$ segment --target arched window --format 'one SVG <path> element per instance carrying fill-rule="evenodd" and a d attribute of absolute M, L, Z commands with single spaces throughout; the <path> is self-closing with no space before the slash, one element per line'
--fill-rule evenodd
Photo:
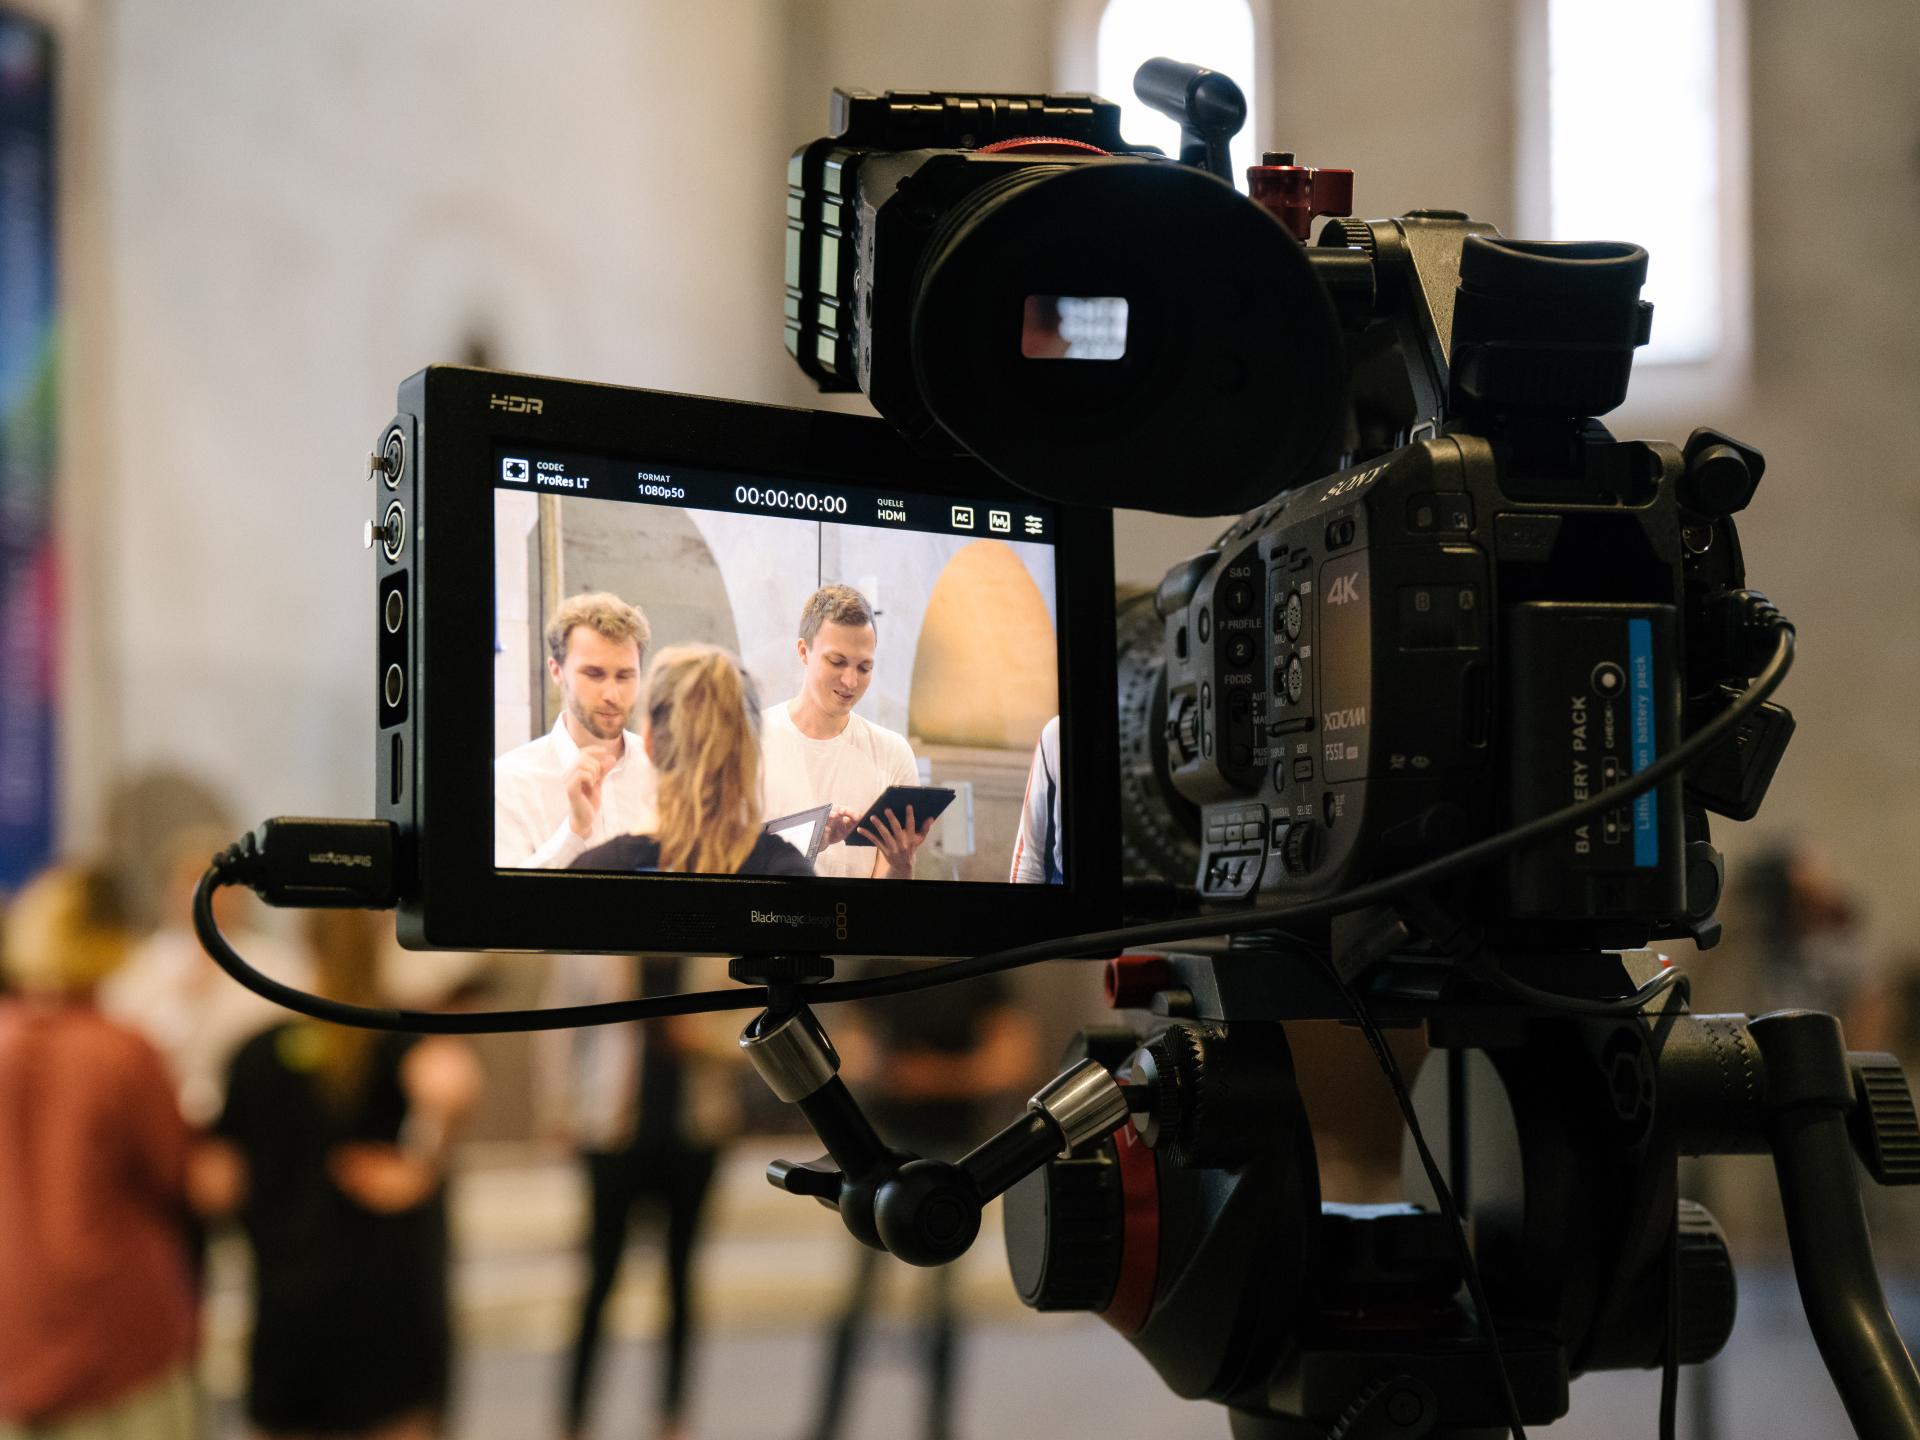
<path fill-rule="evenodd" d="M 1644 295 L 1655 307 L 1651 341 L 1638 358 L 1642 366 L 1736 369 L 1746 348 L 1748 226 L 1745 201 L 1743 42 L 1745 10 L 1740 0 L 1613 0 L 1601 7 L 1584 0 L 1544 0 L 1544 14 L 1533 17 L 1543 44 L 1522 49 L 1523 64 L 1545 63 L 1544 115 L 1532 114 L 1538 165 L 1522 168 L 1523 180 L 1545 190 L 1525 206 L 1553 238 L 1627 240 L 1647 246 L 1651 259 Z"/>
<path fill-rule="evenodd" d="M 1200 64 L 1234 78 L 1248 98 L 1248 120 L 1230 146 L 1235 184 L 1245 190 L 1245 168 L 1256 160 L 1263 140 L 1255 105 L 1259 88 L 1254 16 L 1248 0 L 1108 0 L 1100 14 L 1097 33 L 1095 87 L 1098 93 L 1123 105 L 1122 134 L 1130 143 L 1156 145 L 1171 155 L 1179 154 L 1179 127 L 1135 98 L 1132 75 L 1143 61 L 1159 56 Z"/>

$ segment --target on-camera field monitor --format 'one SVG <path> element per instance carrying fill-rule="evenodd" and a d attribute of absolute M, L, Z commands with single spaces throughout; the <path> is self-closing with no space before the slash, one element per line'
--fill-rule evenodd
<path fill-rule="evenodd" d="M 1109 926 L 1118 920 L 1119 852 L 1111 520 L 1107 512 L 1032 500 L 974 462 L 922 457 L 881 420 L 454 367 L 430 367 L 406 381 L 380 443 L 372 514 L 378 576 L 377 812 L 401 832 L 400 937 L 414 947 L 706 953 L 959 954 Z M 660 774 L 646 761 L 647 665 L 664 648 L 711 645 L 737 657 L 757 699 L 762 843 L 794 847 L 782 873 L 692 874 L 611 863 L 601 845 L 657 829 Z M 833 810 L 859 815 L 900 786 L 953 792 L 903 879 L 888 875 L 876 846 L 825 839 Z M 1046 778 L 1039 832 L 1058 839 L 1055 884 L 1013 879 L 1033 772 Z M 825 586 L 851 587 L 872 610 L 872 626 L 829 624 L 802 642 L 808 599 Z M 646 645 L 567 621 L 584 596 L 608 596 L 645 617 Z M 604 761 L 588 835 L 581 836 L 566 788 L 586 748 Z M 806 702 L 809 693 L 842 707 L 846 727 L 826 739 Z M 1057 714 L 1059 757 L 1035 764 L 1043 730 Z"/>

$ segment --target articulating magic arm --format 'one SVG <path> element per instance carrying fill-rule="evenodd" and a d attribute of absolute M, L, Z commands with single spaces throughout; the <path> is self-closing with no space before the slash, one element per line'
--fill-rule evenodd
<path fill-rule="evenodd" d="M 849 1232 L 863 1243 L 922 1267 L 947 1263 L 963 1255 L 977 1235 L 983 1206 L 1053 1159 L 1069 1157 L 1077 1147 L 1105 1140 L 1128 1116 L 1127 1096 L 1105 1067 L 1089 1059 L 1069 1069 L 1032 1097 L 1026 1114 L 955 1163 L 920 1157 L 884 1144 L 838 1075 L 839 1059 L 812 1009 L 781 993 L 783 974 L 749 977 L 769 984 L 777 1002 L 747 1025 L 739 1045 L 779 1099 L 798 1106 L 828 1152 L 812 1162 L 773 1161 L 767 1173 L 771 1183 L 794 1194 L 811 1196 L 838 1210 Z"/>

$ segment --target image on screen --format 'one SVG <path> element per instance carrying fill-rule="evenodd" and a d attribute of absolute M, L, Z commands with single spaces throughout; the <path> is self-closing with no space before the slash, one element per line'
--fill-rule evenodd
<path fill-rule="evenodd" d="M 496 449 L 494 480 L 493 846 L 497 868 L 995 883 L 1063 883 L 1067 863 L 1060 825 L 1059 668 L 1055 512 L 1040 502 L 958 500 L 506 444 Z"/>

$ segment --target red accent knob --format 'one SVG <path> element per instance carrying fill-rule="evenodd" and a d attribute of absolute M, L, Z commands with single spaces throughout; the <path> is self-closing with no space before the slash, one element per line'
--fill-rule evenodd
<path fill-rule="evenodd" d="M 1263 156 L 1263 163 L 1248 167 L 1249 196 L 1278 218 L 1295 237 L 1304 242 L 1309 236 L 1313 219 L 1322 215 L 1343 216 L 1352 214 L 1353 171 L 1295 165 L 1291 153 L 1270 152 Z"/>
<path fill-rule="evenodd" d="M 1122 955 L 1108 962 L 1104 977 L 1105 993 L 1111 1009 L 1144 1009 L 1150 1007 L 1152 996 L 1171 984 L 1172 976 L 1167 960 L 1157 955 Z"/>
<path fill-rule="evenodd" d="M 1110 152 L 1090 143 L 1062 137 L 1030 136 L 1011 138 L 978 147 L 977 154 L 1006 154 L 1087 153 L 1099 156 L 1109 156 Z"/>
<path fill-rule="evenodd" d="M 1124 1335 L 1137 1335 L 1150 1317 L 1157 1288 L 1160 1243 L 1160 1202 L 1158 1190 L 1158 1168 L 1155 1155 L 1128 1123 L 1117 1130 L 1113 1142 L 1119 1170 L 1122 1205 L 1122 1238 L 1119 1271 L 1111 1298 L 1100 1313 L 1103 1320 Z"/>

